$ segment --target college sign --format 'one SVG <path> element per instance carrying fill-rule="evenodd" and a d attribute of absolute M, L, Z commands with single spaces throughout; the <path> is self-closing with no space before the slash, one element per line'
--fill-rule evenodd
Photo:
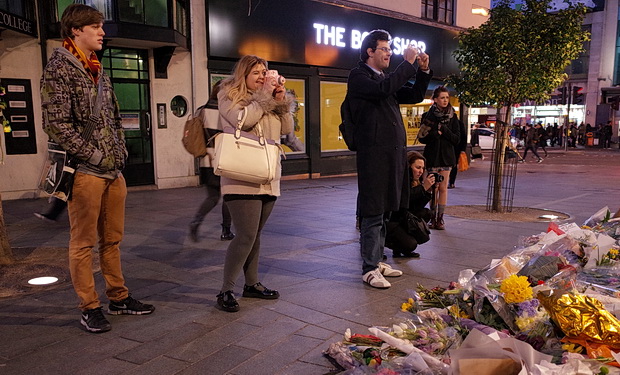
<path fill-rule="evenodd" d="M 35 37 L 37 36 L 37 30 L 35 24 L 31 21 L 25 19 L 16 15 L 0 10 L 0 28 L 5 28 Z"/>

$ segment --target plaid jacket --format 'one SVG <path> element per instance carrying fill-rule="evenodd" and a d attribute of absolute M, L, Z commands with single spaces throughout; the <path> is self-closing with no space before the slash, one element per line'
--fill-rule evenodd
<path fill-rule="evenodd" d="M 96 102 L 97 86 L 89 77 L 79 60 L 64 48 L 56 48 L 53 53 L 44 71 L 41 81 L 41 93 L 43 129 L 51 139 L 60 145 L 70 154 L 81 161 L 78 171 L 109 178 L 115 178 L 124 167 L 128 155 L 120 116 L 119 107 L 110 79 L 102 70 L 99 78 L 103 79 L 102 92 L 103 98 L 100 120 L 88 142 L 83 139 L 81 134 Z"/>

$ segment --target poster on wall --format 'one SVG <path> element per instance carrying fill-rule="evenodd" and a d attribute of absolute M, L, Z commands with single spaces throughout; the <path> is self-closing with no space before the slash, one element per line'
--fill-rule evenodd
<path fill-rule="evenodd" d="M 2 125 L 5 146 L 7 155 L 32 154 L 37 154 L 36 136 L 31 85 L 30 80 L 24 79 L 0 78 L 0 121 Z"/>

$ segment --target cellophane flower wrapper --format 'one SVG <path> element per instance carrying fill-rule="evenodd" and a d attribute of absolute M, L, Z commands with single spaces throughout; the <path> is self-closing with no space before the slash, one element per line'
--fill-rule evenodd
<path fill-rule="evenodd" d="M 459 331 L 455 328 L 449 325 L 437 311 L 442 311 L 438 309 L 421 311 L 417 320 L 406 320 L 398 324 L 394 324 L 391 330 L 387 332 L 392 336 L 411 342 L 415 347 L 426 353 L 434 356 L 441 357 L 450 347 L 459 345 L 461 341 L 461 337 Z"/>
<path fill-rule="evenodd" d="M 584 270 L 576 276 L 576 285 L 578 292 L 585 293 L 589 290 L 593 291 L 613 297 L 620 298 L 620 264 L 608 267 L 600 267 Z"/>
<path fill-rule="evenodd" d="M 493 284 L 498 283 L 509 276 L 518 272 L 525 266 L 530 259 L 532 255 L 539 251 L 538 247 L 534 250 L 530 248 L 517 250 L 507 255 L 500 259 L 493 259 L 489 265 L 476 273 L 476 279 L 484 278 L 489 283 Z"/>
<path fill-rule="evenodd" d="M 598 233 L 596 237 L 596 242 L 592 246 L 587 248 L 588 261 L 584 268 L 589 269 L 604 266 L 612 266 L 617 264 L 618 256 L 618 249 L 617 240 L 604 233 Z"/>
<path fill-rule="evenodd" d="M 518 271 L 517 275 L 526 276 L 532 284 L 536 285 L 539 281 L 543 282 L 550 278 L 558 272 L 558 264 L 564 264 L 564 259 L 556 255 L 536 255 L 530 259 L 530 260 L 522 269 Z"/>
<path fill-rule="evenodd" d="M 589 227 L 594 227 L 606 218 L 611 216 L 611 212 L 608 206 L 605 206 L 589 217 L 583 224 Z"/>
<path fill-rule="evenodd" d="M 550 290 L 552 291 L 541 292 L 537 294 L 538 299 L 545 308 L 554 322 L 562 331 L 566 336 L 578 339 L 582 339 L 602 344 L 605 344 L 615 348 L 620 349 L 620 321 L 612 314 L 606 310 L 600 302 L 593 298 L 584 295 L 580 295 L 565 291 L 557 290 Z"/>
<path fill-rule="evenodd" d="M 576 290 L 576 280 L 578 273 L 576 269 L 572 266 L 568 266 L 560 270 L 552 277 L 545 282 L 545 286 L 549 289 L 570 290 Z"/>
<path fill-rule="evenodd" d="M 447 374 L 448 366 L 438 359 L 424 352 L 417 348 L 410 342 L 390 335 L 375 327 L 368 328 L 372 334 L 380 338 L 388 345 L 397 349 L 406 354 L 418 353 L 426 365 L 419 364 L 419 367 L 413 369 L 417 371 L 422 371 L 426 369 L 425 367 L 429 368 L 435 374 Z"/>
<path fill-rule="evenodd" d="M 474 289 L 475 303 L 473 309 L 474 320 L 488 325 L 499 330 L 504 328 L 509 330 L 512 332 L 518 332 L 518 328 L 515 323 L 516 313 L 505 301 L 502 295 L 497 291 L 479 287 L 475 291 Z"/>

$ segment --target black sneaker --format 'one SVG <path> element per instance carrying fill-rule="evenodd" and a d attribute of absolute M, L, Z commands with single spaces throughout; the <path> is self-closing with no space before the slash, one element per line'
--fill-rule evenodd
<path fill-rule="evenodd" d="M 113 301 L 110 301 L 108 309 L 108 313 L 112 315 L 119 315 L 123 314 L 136 315 L 143 315 L 152 313 L 156 308 L 152 305 L 143 303 L 135 299 L 129 295 L 126 299 L 117 302 Z"/>
<path fill-rule="evenodd" d="M 106 332 L 111 330 L 111 326 L 109 322 L 104 315 L 101 307 L 98 308 L 86 310 L 82 312 L 81 320 L 80 322 L 89 332 L 98 333 Z"/>
<path fill-rule="evenodd" d="M 225 311 L 230 312 L 237 312 L 240 308 L 238 303 L 236 300 L 233 292 L 229 290 L 229 291 L 219 293 L 217 296 L 217 303 L 220 308 Z"/>
<path fill-rule="evenodd" d="M 35 214 L 34 212 L 34 216 L 44 221 L 51 222 L 56 222 L 56 220 L 49 217 L 48 215 L 41 213 L 36 212 Z"/>
<path fill-rule="evenodd" d="M 269 289 L 264 287 L 260 282 L 252 286 L 244 285 L 243 297 L 255 298 L 268 299 L 275 299 L 279 298 L 279 291 Z"/>

